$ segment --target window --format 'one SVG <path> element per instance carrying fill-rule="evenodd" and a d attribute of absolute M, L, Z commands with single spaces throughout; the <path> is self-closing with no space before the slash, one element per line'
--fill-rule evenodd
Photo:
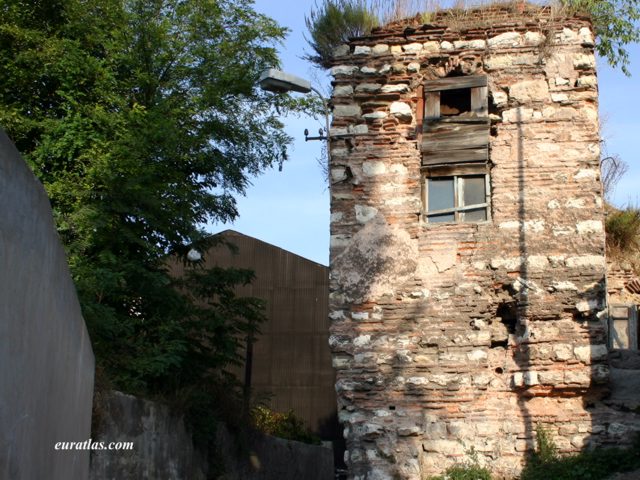
<path fill-rule="evenodd" d="M 429 223 L 457 223 L 482 222 L 490 219 L 490 211 L 489 207 L 490 189 L 489 178 L 485 165 L 459 165 L 455 167 L 434 167 L 423 170 L 423 190 L 424 218 Z"/>
<path fill-rule="evenodd" d="M 428 223 L 481 222 L 490 220 L 490 187 L 488 165 L 489 126 L 487 95 L 487 81 L 485 76 L 468 76 L 444 78 L 425 82 L 425 104 L 422 143 L 422 161 L 424 218 Z"/>
<path fill-rule="evenodd" d="M 609 349 L 627 349 L 638 350 L 638 330 L 637 305 L 611 305 L 609 312 Z"/>

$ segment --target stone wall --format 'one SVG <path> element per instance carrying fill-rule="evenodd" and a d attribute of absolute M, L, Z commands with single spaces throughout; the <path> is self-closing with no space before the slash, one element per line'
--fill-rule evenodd
<path fill-rule="evenodd" d="M 550 10 L 531 7 L 523 12 L 512 12 L 508 6 L 475 11 L 457 19 L 444 13 L 427 25 L 406 22 L 384 27 L 335 51 L 331 159 L 331 232 L 330 289 L 331 345 L 337 376 L 338 408 L 347 441 L 346 459 L 352 479 L 423 478 L 463 459 L 472 448 L 500 475 L 516 476 L 534 443 L 536 425 L 547 428 L 562 453 L 622 440 L 637 420 L 621 422 L 617 412 L 599 402 L 607 393 L 609 371 L 606 363 L 603 206 L 599 173 L 598 99 L 593 35 L 587 18 L 556 18 Z M 489 159 L 491 194 L 490 221 L 475 223 L 428 224 L 423 213 L 422 143 L 425 82 L 453 75 L 487 75 L 490 128 Z"/>
<path fill-rule="evenodd" d="M 89 439 L 93 389 L 94 357 L 64 252 L 54 225 L 52 211 L 44 188 L 34 176 L 4 132 L 0 130 L 0 365 L 2 369 L 0 376 L 0 478 L 15 480 L 48 479 L 57 480 L 86 479 L 88 474 L 89 451 L 55 450 L 57 442 L 80 442 Z"/>
<path fill-rule="evenodd" d="M 139 479 L 144 480 L 202 480 L 212 478 L 223 480 L 333 480 L 333 451 L 331 446 L 310 445 L 259 434 L 248 434 L 239 439 L 221 424 L 218 428 L 215 448 L 216 452 L 209 460 L 194 443 L 182 417 L 173 413 L 169 406 L 113 391 L 102 393 L 96 411 L 96 436 L 92 441 L 106 445 L 113 442 L 132 443 L 134 448 L 115 450 L 97 450 L 92 453 L 90 479 L 99 480 Z"/>
<path fill-rule="evenodd" d="M 96 428 L 94 442 L 101 442 L 105 445 L 115 442 L 122 443 L 133 442 L 133 448 L 114 450 L 97 450 L 92 453 L 91 459 L 90 480 L 142 479 L 147 480 L 206 480 L 208 471 L 207 462 L 203 455 L 195 449 L 191 436 L 187 431 L 182 417 L 172 414 L 167 406 L 114 391 L 100 394 L 94 421 Z"/>

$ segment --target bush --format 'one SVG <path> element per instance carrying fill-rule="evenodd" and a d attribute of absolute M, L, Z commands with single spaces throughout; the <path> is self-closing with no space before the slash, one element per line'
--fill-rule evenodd
<path fill-rule="evenodd" d="M 259 431 L 266 434 L 290 440 L 300 441 L 300 442 L 319 445 L 321 443 L 320 439 L 316 436 L 305 426 L 303 421 L 290 410 L 286 413 L 275 412 L 264 406 L 258 406 L 253 409 L 251 413 L 253 427 Z"/>
<path fill-rule="evenodd" d="M 444 475 L 430 478 L 430 480 L 493 480 L 489 470 L 480 466 L 477 454 L 473 448 L 468 453 L 469 459 L 463 463 L 449 468 L 446 470 Z"/>
<path fill-rule="evenodd" d="M 536 432 L 538 446 L 537 450 L 529 460 L 521 475 L 521 480 L 598 480 L 607 478 L 617 472 L 624 472 L 640 468 L 640 444 L 638 440 L 630 449 L 610 448 L 602 448 L 597 450 L 587 451 L 574 455 L 562 457 L 557 454 L 557 449 L 551 437 L 542 427 L 538 426 Z"/>
<path fill-rule="evenodd" d="M 640 209 L 628 207 L 626 209 L 613 211 L 607 216 L 606 223 L 607 246 L 613 251 L 624 252 L 628 252 L 640 248 Z"/>
<path fill-rule="evenodd" d="M 361 0 L 324 0 L 323 4 L 316 10 L 312 9 L 309 17 L 305 17 L 305 22 L 311 38 L 307 40 L 315 54 L 306 55 L 305 59 L 323 68 L 330 68 L 333 54 L 336 47 L 347 42 L 349 38 L 368 34 L 378 23 L 377 17 L 369 7 Z"/>

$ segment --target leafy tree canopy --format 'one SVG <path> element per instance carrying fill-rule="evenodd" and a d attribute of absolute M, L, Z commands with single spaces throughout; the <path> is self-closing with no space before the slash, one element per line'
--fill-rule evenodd
<path fill-rule="evenodd" d="M 278 117 L 296 107 L 288 97 L 264 93 L 255 86 L 261 70 L 278 65 L 275 46 L 287 32 L 270 19 L 253 11 L 251 0 L 0 0 L 0 122 L 46 187 L 68 256 L 98 362 L 115 386 L 131 391 L 160 392 L 196 383 L 212 371 L 238 359 L 241 337 L 261 319 L 260 306 L 254 300 L 234 298 L 233 286 L 251 281 L 250 271 L 198 271 L 179 282 L 167 275 L 165 256 L 173 253 L 184 256 L 192 244 L 204 250 L 210 242 L 200 226 L 209 220 L 230 220 L 237 215 L 234 195 L 243 194 L 252 176 L 284 160 L 288 141 Z"/>
<path fill-rule="evenodd" d="M 588 13 L 592 19 L 597 39 L 596 49 L 599 55 L 605 58 L 612 67 L 621 69 L 625 75 L 630 76 L 629 67 L 629 55 L 625 45 L 640 42 L 640 0 L 561 0 L 562 4 L 573 10 Z"/>

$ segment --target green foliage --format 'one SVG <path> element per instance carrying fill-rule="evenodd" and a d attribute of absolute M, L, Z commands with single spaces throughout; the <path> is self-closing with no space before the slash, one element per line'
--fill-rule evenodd
<path fill-rule="evenodd" d="M 283 161 L 288 139 L 279 120 L 280 113 L 295 107 L 287 96 L 264 93 L 255 84 L 263 68 L 278 66 L 275 45 L 284 38 L 285 30 L 266 17 L 253 11 L 251 0 L 0 0 L 0 122 L 45 186 L 69 260 L 98 363 L 114 387 L 136 393 L 164 393 L 198 384 L 237 361 L 243 338 L 262 318 L 258 302 L 233 296 L 233 286 L 251 281 L 251 272 L 193 269 L 184 279 L 174 280 L 165 266 L 169 253 L 183 259 L 192 244 L 202 252 L 211 244 L 200 226 L 209 221 L 232 220 L 237 214 L 234 196 L 243 194 L 251 176 Z"/>
<path fill-rule="evenodd" d="M 538 448 L 536 452 L 530 459 L 521 475 L 520 480 L 598 480 L 610 477 L 613 473 L 629 471 L 640 467 L 640 443 L 636 442 L 634 446 L 628 449 L 612 448 L 604 448 L 590 451 L 586 451 L 576 455 L 562 457 L 558 455 L 556 446 L 548 433 L 539 425 L 536 430 Z"/>
<path fill-rule="evenodd" d="M 607 245 L 610 250 L 615 253 L 633 252 L 637 251 L 640 246 L 640 209 L 628 207 L 626 209 L 620 210 L 614 210 L 608 213 L 606 220 L 605 226 Z"/>
<path fill-rule="evenodd" d="M 640 0 L 560 0 L 563 5 L 574 11 L 587 13 L 591 16 L 594 26 L 597 39 L 596 51 L 608 61 L 611 66 L 615 68 L 619 67 L 627 76 L 631 75 L 628 69 L 629 63 L 629 55 L 625 46 L 634 43 L 640 42 Z"/>
<path fill-rule="evenodd" d="M 301 419 L 294 414 L 292 410 L 286 413 L 275 412 L 264 406 L 256 406 L 251 412 L 253 426 L 260 432 L 289 440 L 293 440 L 311 444 L 320 444 L 320 439 L 308 430 Z"/>
<path fill-rule="evenodd" d="M 329 68 L 331 64 L 331 58 L 336 47 L 347 42 L 350 38 L 368 34 L 378 23 L 377 17 L 370 8 L 368 8 L 364 0 L 324 0 L 318 9 L 312 9 L 309 16 L 304 19 L 311 38 L 307 40 L 314 53 L 310 55 L 306 55 L 305 59 L 310 61 L 323 68 Z"/>
<path fill-rule="evenodd" d="M 477 453 L 473 448 L 467 453 L 468 458 L 465 462 L 449 467 L 446 471 L 444 475 L 433 477 L 429 480 L 493 480 L 489 470 L 480 466 Z"/>

